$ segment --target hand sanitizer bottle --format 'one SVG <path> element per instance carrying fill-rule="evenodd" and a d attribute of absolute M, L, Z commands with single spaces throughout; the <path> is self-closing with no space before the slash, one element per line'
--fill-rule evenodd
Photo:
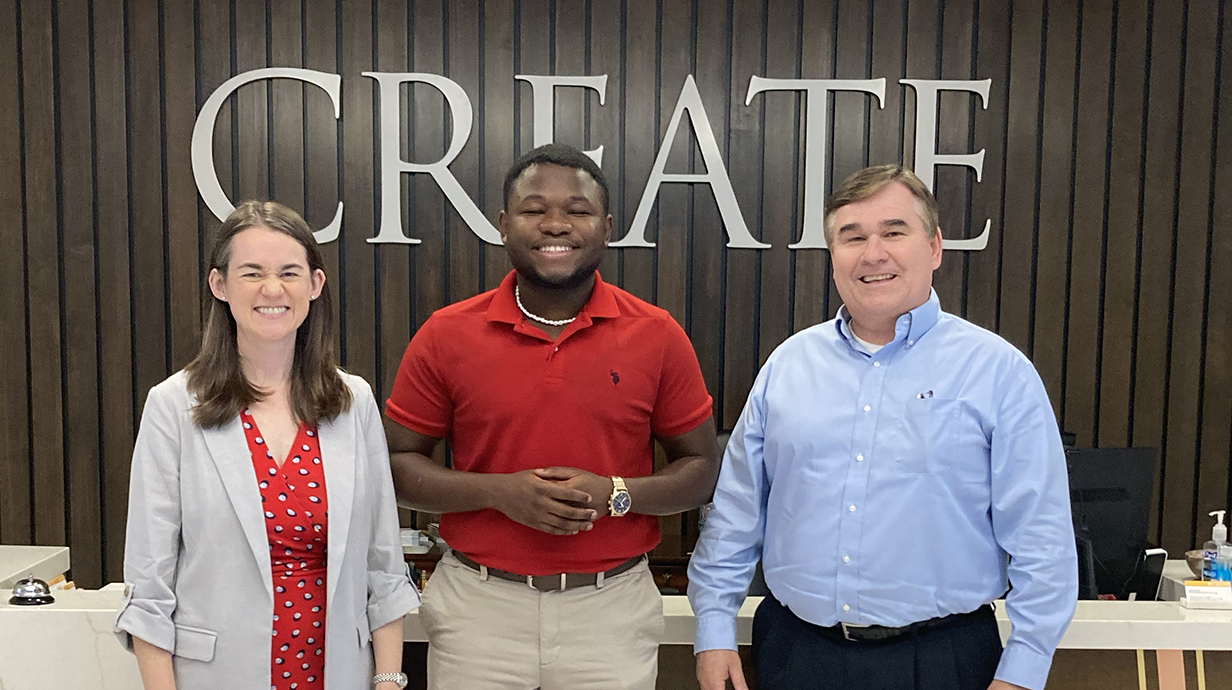
<path fill-rule="evenodd" d="M 1218 553 L 1214 569 L 1215 580 L 1232 582 L 1232 544 L 1225 543 L 1219 546 L 1217 551 Z"/>
<path fill-rule="evenodd" d="M 1211 511 L 1208 515 L 1217 517 L 1217 524 L 1212 527 L 1212 538 L 1203 545 L 1203 580 L 1216 580 L 1215 571 L 1219 554 L 1218 553 L 1219 547 L 1227 543 L 1227 528 L 1224 524 L 1225 510 Z"/>

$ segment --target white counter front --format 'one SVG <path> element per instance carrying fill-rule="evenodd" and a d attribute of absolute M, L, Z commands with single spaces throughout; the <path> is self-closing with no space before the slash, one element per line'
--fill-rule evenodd
<path fill-rule="evenodd" d="M 134 657 L 122 648 L 110 631 L 122 597 L 122 585 L 111 585 L 101 590 L 74 590 L 54 592 L 57 602 L 47 606 L 17 607 L 0 600 L 0 688 L 7 690 L 44 690 L 48 688 L 71 688 L 75 690 L 141 690 Z M 1174 602 L 1081 601 L 1060 648 L 1082 650 L 1232 650 L 1232 611 L 1200 611 L 1184 609 Z M 663 603 L 666 620 L 664 645 L 692 645 L 694 635 L 694 618 L 686 596 L 664 596 Z M 761 599 L 749 598 L 740 610 L 737 628 L 740 644 L 750 644 L 753 613 Z M 403 624 L 405 641 L 426 641 L 418 615 L 412 613 Z M 1010 624 L 1001 605 L 996 612 L 1003 638 L 1009 635 Z"/>
<path fill-rule="evenodd" d="M 101 590 L 70 590 L 53 592 L 56 603 L 34 607 L 9 605 L 7 594 L 0 602 L 0 688 L 7 690 L 46 690 L 51 688 L 79 690 L 142 690 L 134 656 L 123 648 L 112 633 L 112 627 L 123 596 L 123 585 L 111 585 Z"/>
<path fill-rule="evenodd" d="M 1173 602 L 1079 601 L 1073 620 L 1059 646 L 1063 649 L 1113 650 L 1164 649 L 1227 651 L 1232 650 L 1232 611 L 1203 611 L 1186 609 Z M 665 634 L 663 645 L 692 645 L 694 641 L 694 617 L 686 596 L 664 596 Z M 751 644 L 752 617 L 762 598 L 749 597 L 740 609 L 737 621 L 737 636 L 740 644 Z M 411 614 L 404 623 L 404 639 L 408 641 L 427 641 L 417 615 Z M 1011 627 L 1002 602 L 998 602 L 996 613 L 1003 641 L 1008 637 Z"/>

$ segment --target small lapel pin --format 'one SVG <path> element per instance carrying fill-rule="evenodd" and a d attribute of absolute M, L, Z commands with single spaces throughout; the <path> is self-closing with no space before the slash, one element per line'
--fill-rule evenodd
<path fill-rule="evenodd" d="M 928 390 L 917 394 L 917 399 L 928 399 L 933 398 L 933 390 Z"/>

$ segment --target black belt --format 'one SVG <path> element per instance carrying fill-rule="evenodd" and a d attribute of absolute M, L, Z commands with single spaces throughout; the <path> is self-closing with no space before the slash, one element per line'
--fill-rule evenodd
<path fill-rule="evenodd" d="M 989 603 L 969 612 L 949 615 L 917 622 L 899 627 L 890 627 L 875 625 L 859 625 L 844 623 L 829 627 L 825 627 L 808 624 L 813 628 L 825 636 L 852 642 L 887 642 L 917 636 L 926 631 L 939 628 L 965 620 L 983 617 L 993 618 L 993 606 Z"/>
<path fill-rule="evenodd" d="M 536 576 L 525 575 L 483 566 L 462 553 L 454 551 L 453 555 L 460 563 L 481 573 L 486 568 L 487 575 L 499 579 L 527 584 L 530 588 L 543 592 L 562 590 L 590 586 L 601 586 L 602 578 L 612 577 L 624 573 L 640 563 L 646 557 L 642 555 L 636 556 L 602 573 L 565 573 Z"/>

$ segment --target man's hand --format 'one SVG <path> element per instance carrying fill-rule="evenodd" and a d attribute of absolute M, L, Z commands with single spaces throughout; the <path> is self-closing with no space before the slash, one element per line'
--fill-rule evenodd
<path fill-rule="evenodd" d="M 994 680 L 990 685 L 988 690 L 1027 690 L 1026 688 L 999 680 Z"/>
<path fill-rule="evenodd" d="M 568 467 L 552 467 L 535 470 L 536 477 L 553 482 L 560 486 L 582 492 L 590 496 L 590 500 L 580 505 L 595 511 L 599 515 L 605 515 L 609 513 L 608 501 L 613 490 L 613 483 L 610 477 L 600 476 L 590 472 L 576 468 Z"/>
<path fill-rule="evenodd" d="M 749 690 L 743 674 L 741 661 L 737 652 L 732 650 L 718 649 L 700 652 L 696 657 L 696 674 L 701 690 L 724 690 L 726 686 L 726 680 L 731 679 L 734 690 Z"/>
<path fill-rule="evenodd" d="M 576 488 L 537 476 L 545 470 L 525 470 L 517 473 L 501 475 L 499 497 L 496 508 L 516 522 L 552 535 L 572 535 L 592 528 L 592 523 L 600 513 L 587 507 L 592 501 L 592 495 Z"/>

